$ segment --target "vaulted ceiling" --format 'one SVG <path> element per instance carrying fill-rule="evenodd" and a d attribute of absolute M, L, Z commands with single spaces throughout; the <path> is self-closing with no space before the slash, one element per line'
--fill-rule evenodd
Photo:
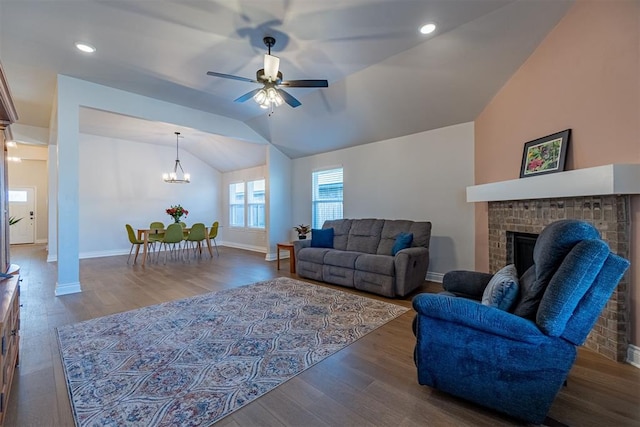
<path fill-rule="evenodd" d="M 321 1 L 299 0 L 55 0 L 0 0 L 0 60 L 6 72 L 21 124 L 48 128 L 57 74 L 62 74 L 243 121 L 292 158 L 378 141 L 473 120 L 568 10 L 574 0 L 337 0 Z M 271 53 L 279 57 L 284 80 L 307 79 L 327 79 L 330 87 L 321 89 L 291 88 L 286 90 L 302 102 L 300 107 L 279 106 L 271 117 L 251 99 L 241 104 L 232 100 L 256 88 L 256 84 L 207 76 L 207 70 L 253 78 L 263 62 L 265 34 L 277 39 Z M 165 145 L 172 145 L 175 126 L 93 111 L 81 113 L 81 128 L 86 132 L 143 141 L 151 134 L 167 133 Z M 239 141 L 192 130 L 200 142 L 187 149 L 204 158 L 208 144 L 251 151 Z M 222 171 L 251 166 L 261 159 L 229 156 L 229 163 L 214 166 Z M 97 51 L 89 56 L 76 50 L 73 43 L 80 40 L 94 45 Z M 436 32 L 422 36 L 417 29 L 428 21 L 437 24 Z"/>

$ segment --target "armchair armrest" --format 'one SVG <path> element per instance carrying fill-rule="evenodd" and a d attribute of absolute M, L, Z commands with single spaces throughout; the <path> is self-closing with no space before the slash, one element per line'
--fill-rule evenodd
<path fill-rule="evenodd" d="M 459 296 L 476 300 L 481 300 L 485 288 L 493 276 L 492 274 L 472 271 L 460 270 L 454 270 L 445 274 L 443 278 L 443 288 L 447 291 Z"/>
<path fill-rule="evenodd" d="M 533 344 L 543 342 L 546 338 L 534 322 L 493 307 L 486 306 L 471 300 L 434 294 L 419 294 L 413 300 L 413 308 L 417 311 L 419 316 L 425 316 L 453 323 L 504 338 Z"/>

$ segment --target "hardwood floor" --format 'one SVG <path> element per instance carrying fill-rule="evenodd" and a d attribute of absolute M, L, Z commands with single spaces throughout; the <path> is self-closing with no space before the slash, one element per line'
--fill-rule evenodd
<path fill-rule="evenodd" d="M 281 276 L 291 277 L 286 260 L 277 272 L 275 262 L 265 262 L 263 254 L 221 247 L 219 256 L 185 263 L 173 261 L 145 266 L 127 265 L 125 256 L 81 260 L 80 273 L 83 293 L 54 297 L 56 274 L 55 264 L 47 263 L 44 245 L 16 245 L 11 248 L 12 262 L 20 265 L 23 281 L 21 287 L 22 316 L 20 365 L 16 372 L 5 422 L 6 426 L 74 426 L 58 349 L 55 327 L 105 315 Z M 414 425 L 475 426 L 520 425 L 515 420 L 418 384 L 412 357 L 414 338 L 410 328 L 414 312 L 409 311 L 219 422 L 220 426 L 286 425 L 295 426 L 409 426 Z M 549 415 L 558 425 L 585 426 L 640 426 L 640 369 L 609 361 L 590 351 L 581 349 L 566 386 L 558 395 Z M 425 283 L 423 291 L 437 291 L 442 288 L 436 283 Z M 379 298 L 409 307 L 411 298 L 391 300 Z"/>

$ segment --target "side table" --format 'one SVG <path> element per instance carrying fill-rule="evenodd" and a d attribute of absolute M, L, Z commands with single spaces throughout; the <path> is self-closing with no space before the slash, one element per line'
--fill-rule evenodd
<path fill-rule="evenodd" d="M 296 273 L 295 262 L 295 258 L 294 245 L 290 242 L 285 243 L 277 243 L 277 269 L 280 270 L 280 251 L 283 250 L 289 251 L 290 265 L 290 273 Z"/>

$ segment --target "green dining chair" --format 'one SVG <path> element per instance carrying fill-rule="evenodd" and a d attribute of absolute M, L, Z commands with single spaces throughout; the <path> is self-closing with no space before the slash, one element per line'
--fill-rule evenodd
<path fill-rule="evenodd" d="M 139 250 L 140 246 L 144 244 L 144 240 L 142 240 L 138 239 L 134 231 L 134 230 L 130 224 L 126 224 L 125 226 L 127 231 L 129 240 L 131 244 L 131 247 L 127 261 L 127 264 L 129 264 L 130 258 L 133 250 L 136 245 L 138 246 L 135 257 L 134 258 L 134 264 L 136 263 Z"/>
<path fill-rule="evenodd" d="M 167 256 L 167 252 L 170 252 L 172 257 L 178 253 L 181 253 L 181 249 L 180 244 L 184 239 L 182 226 L 177 223 L 173 223 L 168 226 L 165 231 L 165 234 L 161 242 L 162 247 L 164 247 L 165 251 L 164 263 L 166 264 Z M 158 252 L 157 258 L 159 258 L 159 250 Z"/>
<path fill-rule="evenodd" d="M 187 237 L 185 239 L 185 244 L 183 249 L 187 251 L 187 260 L 189 256 L 188 250 L 190 246 L 193 248 L 194 257 L 195 257 L 197 249 L 201 257 L 202 251 L 202 242 L 207 238 L 205 225 L 202 223 L 194 223 L 191 227 Z"/>
<path fill-rule="evenodd" d="M 182 226 L 183 230 L 183 235 L 185 240 L 189 233 L 189 231 L 186 231 L 183 229 L 187 228 L 187 224 L 186 223 L 181 221 L 181 222 L 178 223 Z"/>
<path fill-rule="evenodd" d="M 150 223 L 149 227 L 150 231 L 149 230 L 148 240 L 151 245 L 155 248 L 155 244 L 160 244 L 163 237 L 164 237 L 165 227 L 164 223 L 159 221 L 155 221 Z"/>
<path fill-rule="evenodd" d="M 219 254 L 217 244 L 215 239 L 217 236 L 218 232 L 219 222 L 215 221 L 210 229 L 208 238 L 214 243 L 217 256 L 219 256 Z"/>

